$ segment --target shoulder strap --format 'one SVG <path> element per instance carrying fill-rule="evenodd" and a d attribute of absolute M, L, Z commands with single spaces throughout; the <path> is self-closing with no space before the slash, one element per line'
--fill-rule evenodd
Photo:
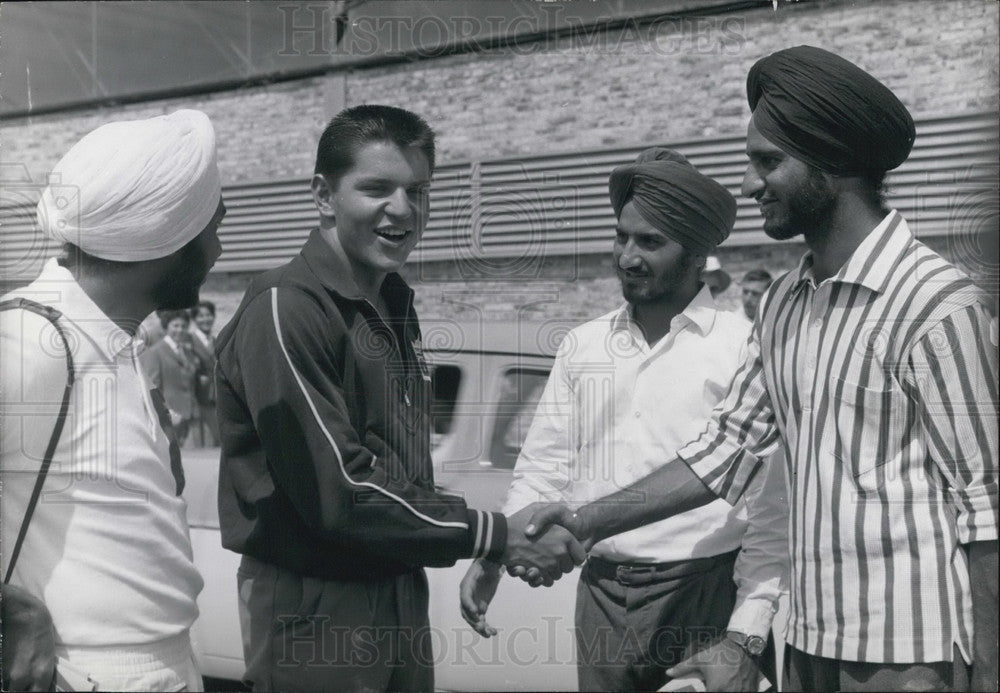
<path fill-rule="evenodd" d="M 17 537 L 3 583 L 7 584 L 11 577 L 32 516 L 37 503 L 68 414 L 69 403 L 75 376 L 74 363 L 66 334 L 58 319 L 61 315 L 60 311 L 24 298 L 0 302 L 0 311 L 6 310 L 23 309 L 40 315 L 51 322 L 55 328 L 64 346 L 67 366 L 67 379 L 60 407 L 52 433 Z"/>

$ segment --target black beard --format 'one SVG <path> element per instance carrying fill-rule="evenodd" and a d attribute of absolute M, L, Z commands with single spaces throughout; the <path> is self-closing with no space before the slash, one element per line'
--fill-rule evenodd
<path fill-rule="evenodd" d="M 676 273 L 663 278 L 661 282 L 653 285 L 647 284 L 642 288 L 632 288 L 626 278 L 619 275 L 620 284 L 623 297 L 630 304 L 654 303 L 677 294 L 685 284 L 687 273 L 692 270 L 693 260 L 691 255 L 686 253 L 682 262 Z"/>
<path fill-rule="evenodd" d="M 836 195 L 818 170 L 810 170 L 810 173 L 798 191 L 789 199 L 787 217 L 771 223 L 765 221 L 764 228 L 766 234 L 776 240 L 788 240 L 801 234 L 810 233 L 826 227 L 832 215 L 837 199 Z"/>
<path fill-rule="evenodd" d="M 180 252 L 170 271 L 166 273 L 163 279 L 153 290 L 153 296 L 158 310 L 178 310 L 192 308 L 200 299 L 200 287 L 208 274 L 204 257 L 200 254 L 198 246 L 193 242 L 185 246 Z"/>

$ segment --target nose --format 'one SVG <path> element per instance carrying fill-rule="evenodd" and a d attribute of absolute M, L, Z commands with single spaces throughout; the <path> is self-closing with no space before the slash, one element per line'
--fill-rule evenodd
<path fill-rule="evenodd" d="M 741 193 L 744 197 L 753 198 L 757 198 L 763 190 L 764 186 L 763 180 L 758 174 L 753 164 L 749 164 L 746 169 L 741 186 Z"/>
<path fill-rule="evenodd" d="M 617 262 L 619 268 L 625 270 L 637 268 L 641 265 L 642 261 L 640 256 L 633 241 L 629 240 L 626 244 L 618 246 L 620 250 Z"/>
<path fill-rule="evenodd" d="M 388 203 L 385 209 L 387 215 L 396 218 L 406 218 L 411 214 L 412 210 L 409 199 L 405 190 L 398 187 L 388 199 Z"/>

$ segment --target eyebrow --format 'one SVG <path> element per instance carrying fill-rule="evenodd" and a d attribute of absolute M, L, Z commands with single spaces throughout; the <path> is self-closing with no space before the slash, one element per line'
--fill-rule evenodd
<path fill-rule="evenodd" d="M 645 229 L 633 232 L 623 229 L 620 225 L 616 224 L 615 229 L 616 233 L 622 233 L 641 238 L 656 238 L 658 239 L 669 238 L 665 232 L 659 229 Z"/>
<path fill-rule="evenodd" d="M 778 155 L 785 155 L 785 152 L 775 145 L 767 143 L 752 146 L 748 142 L 745 151 L 748 156 L 752 156 L 754 155 L 761 156 L 765 155 L 769 156 Z"/>
<path fill-rule="evenodd" d="M 396 179 L 386 176 L 373 175 L 368 177 L 363 177 L 358 180 L 358 184 L 387 183 L 392 184 L 399 183 Z M 431 183 L 431 178 L 421 179 L 409 183 L 407 187 L 418 185 L 427 185 Z"/>

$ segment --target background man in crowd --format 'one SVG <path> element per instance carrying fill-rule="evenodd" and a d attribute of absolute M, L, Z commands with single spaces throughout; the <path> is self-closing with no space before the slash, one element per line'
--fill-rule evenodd
<path fill-rule="evenodd" d="M 192 337 L 192 349 L 199 365 L 195 387 L 195 397 L 197 405 L 196 418 L 192 425 L 192 436 L 197 447 L 213 447 L 219 444 L 218 421 L 216 411 L 216 395 L 214 373 L 216 360 L 214 348 L 215 338 L 212 333 L 216 316 L 216 308 L 213 302 L 202 299 L 191 311 L 191 316 L 194 327 L 190 330 Z"/>
<path fill-rule="evenodd" d="M 138 364 L 136 329 L 154 309 L 179 309 L 197 302 L 199 287 L 222 250 L 215 231 L 224 216 L 213 126 L 202 112 L 185 110 L 150 119 L 106 124 L 85 137 L 59 161 L 37 207 L 41 231 L 64 246 L 65 258 L 48 260 L 37 280 L 3 299 L 27 299 L 57 310 L 58 325 L 66 332 L 75 367 L 75 383 L 66 422 L 9 583 L 3 587 L 3 688 L 51 690 L 55 656 L 62 676 L 90 677 L 101 690 L 201 690 L 201 681 L 192 658 L 189 630 L 198 613 L 196 600 L 203 583 L 194 566 L 182 498 L 183 477 L 179 452 L 160 392 L 150 390 Z M 67 380 L 65 351 L 48 319 L 27 309 L 0 312 L 3 425 L 0 429 L 0 469 L 3 473 L 2 542 L 6 574 Z"/>
<path fill-rule="evenodd" d="M 741 283 L 741 297 L 743 314 L 752 322 L 755 318 L 761 299 L 773 281 L 771 274 L 766 269 L 758 268 L 749 271 L 745 274 Z"/>
<path fill-rule="evenodd" d="M 469 557 L 538 565 L 549 583 L 583 560 L 582 549 L 564 529 L 533 542 L 523 536 L 527 513 L 509 518 L 469 508 L 459 497 L 435 493 L 430 454 L 430 372 L 424 359 L 412 292 L 398 273 L 424 231 L 428 213 L 428 193 L 435 157 L 433 132 L 421 118 L 400 108 L 357 106 L 335 116 L 320 138 L 312 189 L 320 220 L 300 254 L 286 265 L 254 279 L 233 319 L 219 334 L 217 375 L 219 415 L 223 433 L 220 479 L 220 517 L 223 545 L 243 555 L 238 578 L 248 680 L 256 690 L 433 690 L 433 670 L 427 584 L 422 566 L 445 566 Z"/>
<path fill-rule="evenodd" d="M 626 304 L 570 332 L 562 344 L 517 464 L 504 510 L 509 515 L 539 500 L 583 503 L 624 487 L 672 458 L 677 447 L 698 434 L 733 379 L 747 342 L 750 326 L 736 314 L 718 308 L 700 275 L 706 256 L 731 233 L 737 203 L 725 188 L 697 171 L 681 154 L 657 147 L 643 152 L 635 163 L 615 168 L 610 177 L 611 199 L 618 219 L 613 255 Z M 758 476 L 747 499 L 734 507 L 720 499 L 708 505 L 593 545 L 579 581 L 576 615 L 579 684 L 582 690 L 656 690 L 666 682 L 666 670 L 681 661 L 685 650 L 710 638 L 725 642 L 728 657 L 706 673 L 708 690 L 759 690 L 758 663 L 774 681 L 774 645 L 765 651 L 777 602 L 787 580 L 786 491 L 782 468 L 775 474 Z M 460 590 L 463 617 L 487 638 L 496 632 L 485 622 L 485 612 L 498 584 L 500 565 L 481 558 L 472 564 Z"/>
<path fill-rule="evenodd" d="M 742 191 L 759 202 L 766 232 L 779 241 L 802 234 L 809 249 L 797 268 L 775 282 L 754 326 L 751 351 L 727 396 L 700 438 L 679 450 L 678 457 L 640 482 L 571 513 L 560 507 L 545 508 L 534 520 L 540 528 L 555 517 L 586 544 L 707 503 L 717 494 L 735 503 L 777 443 L 783 446 L 791 471 L 791 600 L 785 690 L 963 690 L 970 662 L 973 690 L 997 689 L 997 350 L 990 340 L 984 297 L 964 275 L 913 237 L 899 213 L 886 208 L 880 192 L 885 173 L 906 160 L 915 136 L 910 113 L 889 89 L 849 61 L 817 48 L 801 45 L 761 59 L 751 68 L 747 84 L 752 115 L 747 136 L 748 165 Z M 630 502 L 640 493 L 646 503 Z"/>
<path fill-rule="evenodd" d="M 705 264 L 701 271 L 701 280 L 709 287 L 712 297 L 714 298 L 725 292 L 731 284 L 732 279 L 722 266 L 718 256 L 711 255 L 706 258 Z"/>

